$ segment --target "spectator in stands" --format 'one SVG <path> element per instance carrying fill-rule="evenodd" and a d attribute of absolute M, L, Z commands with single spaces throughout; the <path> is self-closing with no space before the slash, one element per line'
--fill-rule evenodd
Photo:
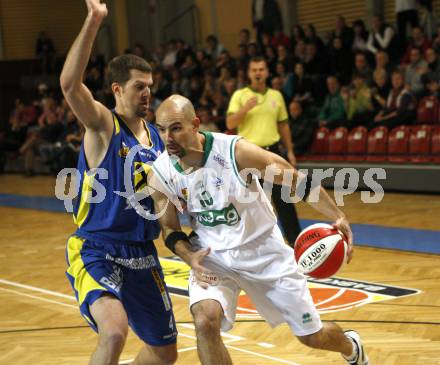
<path fill-rule="evenodd" d="M 234 59 L 232 58 L 227 50 L 223 50 L 217 59 L 215 67 L 216 67 L 217 74 L 220 74 L 221 68 L 226 67 L 232 76 L 236 76 L 236 64 Z"/>
<path fill-rule="evenodd" d="M 156 69 L 154 73 L 154 83 L 151 88 L 151 92 L 154 94 L 157 99 L 161 100 L 165 100 L 171 93 L 171 85 L 170 83 L 164 75 L 163 70 L 159 69 Z"/>
<path fill-rule="evenodd" d="M 68 109 L 66 116 L 66 121 L 63 130 L 56 139 L 49 140 L 47 139 L 38 146 L 40 154 L 45 162 L 49 167 L 51 173 L 56 174 L 64 167 L 75 167 L 81 142 L 84 135 L 84 129 L 81 127 L 72 111 Z"/>
<path fill-rule="evenodd" d="M 278 57 L 275 49 L 273 46 L 269 45 L 270 46 L 265 47 L 264 54 L 265 57 L 267 62 L 270 74 L 274 74 L 276 71 L 276 65 L 278 62 Z"/>
<path fill-rule="evenodd" d="M 99 90 L 102 90 L 104 82 L 104 78 L 99 69 L 96 65 L 92 67 L 87 69 L 85 73 L 85 79 L 84 81 L 85 85 L 90 89 L 95 99 Z"/>
<path fill-rule="evenodd" d="M 211 117 L 209 108 L 208 108 L 204 106 L 200 106 L 197 110 L 196 114 L 200 120 L 199 130 L 203 132 L 219 132 L 219 130 L 217 126 Z"/>
<path fill-rule="evenodd" d="M 0 173 L 3 173 L 5 165 L 7 161 L 7 153 L 17 153 L 20 147 L 25 141 L 30 120 L 29 119 L 29 115 L 26 110 L 27 108 L 21 99 L 16 99 L 15 106 L 10 115 L 9 119 L 9 123 L 6 130 L 2 133 L 0 133 Z"/>
<path fill-rule="evenodd" d="M 206 44 L 205 51 L 215 62 L 224 49 L 223 44 L 219 43 L 218 38 L 214 35 L 211 34 L 206 37 Z"/>
<path fill-rule="evenodd" d="M 162 64 L 163 68 L 168 69 L 170 69 L 174 67 L 176 62 L 176 53 L 177 55 L 176 43 L 174 40 L 170 40 L 167 45 L 167 49 L 165 54 L 162 60 Z"/>
<path fill-rule="evenodd" d="M 287 102 L 289 103 L 293 100 L 302 103 L 307 110 L 312 100 L 313 86 L 311 81 L 309 77 L 305 75 L 304 66 L 302 63 L 296 63 L 294 73 L 289 76 L 286 83 L 283 88 L 283 93 L 286 97 Z"/>
<path fill-rule="evenodd" d="M 191 49 L 186 43 L 183 39 L 177 39 L 176 42 L 176 60 L 174 66 L 178 68 L 180 68 L 187 62 L 188 56 L 192 56 L 194 63 L 195 61 L 194 59 L 195 57 Z"/>
<path fill-rule="evenodd" d="M 259 53 L 258 48 L 258 47 L 257 43 L 253 42 L 250 42 L 248 46 L 248 51 L 250 59 L 254 58 L 252 57 L 257 57 Z"/>
<path fill-rule="evenodd" d="M 286 101 L 286 98 L 284 94 L 283 93 L 283 82 L 281 77 L 277 76 L 276 76 L 272 78 L 270 82 L 271 88 L 278 91 L 283 95 L 284 101 Z"/>
<path fill-rule="evenodd" d="M 389 75 L 391 74 L 393 70 L 393 66 L 389 63 L 389 58 L 388 54 L 384 51 L 378 51 L 375 55 L 375 64 L 376 66 L 374 71 L 379 70 L 377 69 L 382 69 Z"/>
<path fill-rule="evenodd" d="M 291 40 L 291 44 L 292 48 L 296 48 L 295 47 L 300 41 L 304 42 L 306 37 L 305 38 L 305 33 L 302 27 L 298 24 L 294 24 L 291 28 L 291 34 L 290 36 Z"/>
<path fill-rule="evenodd" d="M 340 37 L 335 37 L 332 42 L 332 46 L 329 52 L 329 66 L 331 74 L 335 75 L 339 79 L 343 85 L 347 85 L 350 81 L 353 65 L 353 57 L 351 51 L 343 47 L 342 40 Z"/>
<path fill-rule="evenodd" d="M 318 53 L 317 46 L 313 43 L 308 43 L 306 46 L 306 51 L 304 63 L 305 70 L 306 74 L 313 76 L 319 76 L 327 74 L 328 67 L 327 60 L 323 59 Z"/>
<path fill-rule="evenodd" d="M 300 102 L 296 101 L 292 101 L 289 105 L 289 113 L 290 117 L 289 120 L 290 128 L 292 136 L 292 140 L 294 147 L 294 152 L 296 156 L 300 156 L 305 154 L 308 150 L 313 140 L 314 133 L 316 128 L 316 122 L 313 120 L 307 117 Z"/>
<path fill-rule="evenodd" d="M 182 76 L 182 78 L 186 79 L 190 79 L 194 76 L 201 76 L 202 74 L 202 70 L 199 64 L 195 62 L 194 55 L 190 54 L 188 54 L 185 59 L 184 63 L 182 64 L 180 68 L 180 72 Z"/>
<path fill-rule="evenodd" d="M 429 39 L 431 39 L 435 36 L 438 25 L 440 25 L 437 16 L 434 14 L 432 0 L 419 0 L 419 24 Z"/>
<path fill-rule="evenodd" d="M 377 68 L 373 74 L 374 83 L 371 91 L 372 95 L 372 101 L 375 115 L 379 113 L 379 111 L 385 108 L 390 89 L 389 81 L 389 77 L 385 69 L 381 68 Z"/>
<path fill-rule="evenodd" d="M 250 33 L 249 29 L 245 28 L 242 28 L 239 33 L 239 45 L 243 45 L 247 46 L 250 42 Z"/>
<path fill-rule="evenodd" d="M 378 113 L 368 128 L 372 128 L 383 125 L 391 129 L 399 125 L 406 124 L 412 124 L 415 119 L 415 112 L 414 108 L 413 97 L 409 91 L 405 88 L 404 79 L 404 74 L 400 71 L 394 71 L 391 77 L 392 88 L 390 91 L 385 108 Z"/>
<path fill-rule="evenodd" d="M 423 59 L 421 51 L 419 48 L 412 48 L 410 55 L 410 63 L 406 66 L 405 71 L 405 82 L 409 87 L 412 94 L 416 96 L 420 96 L 423 91 L 423 84 L 422 79 L 423 75 L 428 72 L 428 66 L 427 62 Z"/>
<path fill-rule="evenodd" d="M 283 45 L 279 45 L 277 48 L 277 62 L 279 62 L 283 63 L 287 72 L 291 72 L 293 69 L 293 64 L 294 60 L 293 59 L 288 52 L 286 47 Z"/>
<path fill-rule="evenodd" d="M 229 101 L 235 91 L 236 89 L 237 91 L 237 80 L 234 78 L 229 78 L 224 81 L 222 90 L 221 91 L 222 93 L 226 98 Z"/>
<path fill-rule="evenodd" d="M 283 63 L 279 62 L 276 66 L 276 71 L 275 75 L 280 78 L 281 84 L 281 89 L 284 97 L 286 97 L 286 95 L 284 95 L 284 91 L 288 81 L 292 74 L 291 72 L 287 72 Z"/>
<path fill-rule="evenodd" d="M 162 65 L 163 60 L 165 56 L 165 46 L 164 44 L 160 44 L 154 51 L 152 54 L 152 59 L 150 62 L 152 61 L 157 64 L 160 65 Z"/>
<path fill-rule="evenodd" d="M 428 74 L 425 78 L 425 82 L 426 96 L 420 100 L 417 110 L 417 119 L 418 123 L 432 124 L 440 122 L 440 86 L 438 77 L 432 74 Z"/>
<path fill-rule="evenodd" d="M 373 106 L 371 98 L 371 91 L 365 82 L 364 75 L 359 73 L 354 73 L 352 81 L 352 86 L 349 92 L 348 98 L 345 99 L 346 104 L 347 116 L 348 121 L 347 125 L 348 129 L 359 126 L 367 126 L 374 116 L 373 110 Z"/>
<path fill-rule="evenodd" d="M 236 63 L 237 63 L 237 68 L 240 69 L 247 69 L 248 64 L 250 59 L 250 57 L 248 53 L 248 46 L 244 44 L 239 44 L 238 49 L 238 55 Z M 274 53 L 274 59 L 276 59 L 276 55 Z"/>
<path fill-rule="evenodd" d="M 358 19 L 353 22 L 353 27 L 354 37 L 352 47 L 352 51 L 356 52 L 360 51 L 363 52 L 367 51 L 367 42 L 369 35 L 368 31 L 366 29 L 364 21 L 360 19 Z"/>
<path fill-rule="evenodd" d="M 52 41 L 43 30 L 39 35 L 36 41 L 35 49 L 35 53 L 37 57 L 41 60 L 42 70 L 43 73 L 50 73 L 55 71 L 55 60 L 56 54 L 54 46 Z"/>
<path fill-rule="evenodd" d="M 137 56 L 145 59 L 145 49 L 143 45 L 139 43 L 136 43 L 133 49 L 133 54 Z"/>
<path fill-rule="evenodd" d="M 306 43 L 313 43 L 317 46 L 318 52 L 318 53 L 322 54 L 325 48 L 324 44 L 321 38 L 316 34 L 316 30 L 313 24 L 307 24 L 304 31 L 305 35 L 305 39 Z"/>
<path fill-rule="evenodd" d="M 362 74 L 364 78 L 367 85 L 372 85 L 372 71 L 368 63 L 365 53 L 361 52 L 357 52 L 355 55 L 354 63 L 355 69 L 354 67 L 353 73 L 358 73 Z"/>
<path fill-rule="evenodd" d="M 428 48 L 431 48 L 431 43 L 432 43 L 426 36 L 423 32 L 422 28 L 418 26 L 417 26 L 413 28 L 412 33 L 412 40 L 411 40 L 406 48 L 406 51 L 402 59 L 402 64 L 405 65 L 409 63 L 410 62 L 411 50 L 414 48 L 419 48 L 422 54 L 424 54 Z"/>
<path fill-rule="evenodd" d="M 228 103 L 230 99 L 225 97 L 219 90 L 213 95 L 213 105 L 211 109 L 211 113 L 213 120 L 221 132 L 225 132 L 227 130 L 226 125 L 226 114 Z"/>
<path fill-rule="evenodd" d="M 271 39 L 271 45 L 277 48 L 279 45 L 283 45 L 288 49 L 290 49 L 290 40 L 288 36 L 279 28 L 276 28 L 276 29 Z"/>
<path fill-rule="evenodd" d="M 38 119 L 38 129 L 34 130 L 28 134 L 26 140 L 20 148 L 20 152 L 25 158 L 25 175 L 29 177 L 35 175 L 34 166 L 34 159 L 40 145 L 44 143 L 53 143 L 59 140 L 62 134 L 64 127 L 62 121 L 57 120 L 55 99 L 51 98 L 45 98 L 43 101 L 43 112 Z"/>
<path fill-rule="evenodd" d="M 437 52 L 435 53 L 440 54 L 440 26 L 438 26 L 437 29 L 437 34 L 435 38 L 433 39 L 432 44 L 432 48 Z"/>
<path fill-rule="evenodd" d="M 346 113 L 343 99 L 340 93 L 340 85 L 338 79 L 334 76 L 328 76 L 327 79 L 327 86 L 329 93 L 326 97 L 323 105 L 320 111 L 318 118 L 320 127 L 334 128 L 343 125 L 346 119 Z"/>
<path fill-rule="evenodd" d="M 354 38 L 354 34 L 353 29 L 347 26 L 346 23 L 345 19 L 342 15 L 338 15 L 336 19 L 335 28 L 336 29 L 332 32 L 331 39 L 337 37 L 341 38 L 343 44 L 343 48 L 350 50 L 352 49 L 353 42 Z"/>
<path fill-rule="evenodd" d="M 413 28 L 418 25 L 418 21 L 417 0 L 395 0 L 396 21 L 397 25 L 399 39 L 401 45 L 405 44 L 407 36 L 407 25 L 409 24 Z"/>
<path fill-rule="evenodd" d="M 55 170 L 58 171 L 62 168 L 76 167 L 78 159 L 82 141 L 84 137 L 85 130 L 81 124 L 77 120 L 72 112 L 69 112 L 68 117 L 69 120 L 68 125 L 70 126 L 66 131 L 64 139 L 63 148 L 60 154 L 60 159 L 58 168 Z"/>
<path fill-rule="evenodd" d="M 381 16 L 377 15 L 372 18 L 371 31 L 368 38 L 367 45 L 368 50 L 374 54 L 380 51 L 383 51 L 387 53 L 393 63 L 398 63 L 398 44 L 394 29 L 389 25 L 384 22 Z"/>
<path fill-rule="evenodd" d="M 180 71 L 175 68 L 171 70 L 171 94 L 181 94 L 186 95 L 189 91 L 185 89 L 185 83 L 182 79 L 181 76 Z"/>
<path fill-rule="evenodd" d="M 262 35 L 264 32 L 272 34 L 277 30 L 283 29 L 283 25 L 282 21 L 281 12 L 277 0 L 252 0 L 252 22 L 254 27 L 256 31 L 257 38 L 257 42 L 260 47 L 262 46 Z"/>
<path fill-rule="evenodd" d="M 440 80 L 440 62 L 438 54 L 435 52 L 433 48 L 430 48 L 426 50 L 425 55 L 425 59 L 428 65 L 429 71 L 429 72 L 433 74 L 433 76 L 437 78 L 437 80 Z"/>
<path fill-rule="evenodd" d="M 306 57 L 306 44 L 304 40 L 299 40 L 296 44 L 294 50 L 294 62 L 304 62 Z"/>

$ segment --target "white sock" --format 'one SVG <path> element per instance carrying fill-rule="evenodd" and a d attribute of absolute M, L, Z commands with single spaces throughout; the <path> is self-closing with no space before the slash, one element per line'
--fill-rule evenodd
<path fill-rule="evenodd" d="M 358 355 L 357 350 L 357 346 L 352 339 L 348 336 L 346 336 L 350 341 L 351 342 L 353 347 L 352 354 L 349 356 L 342 355 L 348 361 L 354 361 L 357 357 Z"/>

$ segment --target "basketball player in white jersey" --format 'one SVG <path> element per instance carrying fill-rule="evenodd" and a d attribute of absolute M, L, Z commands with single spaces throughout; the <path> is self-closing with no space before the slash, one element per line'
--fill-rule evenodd
<path fill-rule="evenodd" d="M 278 169 L 281 173 L 274 177 L 274 184 L 282 184 L 283 173 L 289 169 L 293 174 L 293 194 L 297 178 L 301 180 L 298 186 L 305 188 L 305 197 L 320 192 L 318 202 L 309 204 L 335 222 L 335 226 L 347 236 L 349 243 L 348 262 L 352 256 L 352 234 L 348 221 L 329 196 L 320 186 L 312 187 L 310 179 L 302 176 L 284 159 L 236 136 L 232 136 L 216 133 L 199 133 L 199 123 L 190 100 L 178 95 L 173 95 L 164 101 L 157 110 L 156 123 L 167 150 L 153 164 L 149 179 L 149 185 L 154 188 L 155 212 L 158 216 L 163 232 L 166 246 L 185 261 L 192 268 L 189 285 L 190 307 L 196 327 L 198 355 L 203 365 L 225 365 L 232 364 L 230 356 L 221 339 L 220 330 L 226 331 L 232 328 L 235 318 L 237 299 L 242 289 L 248 294 L 259 312 L 271 326 L 286 322 L 300 341 L 307 346 L 341 353 L 348 364 L 368 365 L 369 361 L 357 332 L 351 330 L 344 332 L 336 323 L 322 323 L 313 302 L 304 276 L 298 272 L 292 248 L 285 244 L 270 203 L 258 181 L 259 173 L 264 177 L 269 167 Z M 190 217 L 192 229 L 196 235 L 190 238 L 181 230 L 176 207 L 185 209 Z"/>

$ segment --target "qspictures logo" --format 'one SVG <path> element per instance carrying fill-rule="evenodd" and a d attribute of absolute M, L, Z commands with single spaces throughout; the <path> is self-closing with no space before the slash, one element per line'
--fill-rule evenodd
<path fill-rule="evenodd" d="M 379 302 L 419 294 L 422 292 L 417 289 L 392 286 L 379 283 L 375 283 L 335 277 L 324 279 L 308 279 L 308 285 L 316 307 L 321 314 L 341 311 L 365 305 L 371 303 Z M 179 259 L 175 258 L 159 258 L 164 272 L 166 282 L 171 293 L 188 296 L 188 289 L 189 267 Z M 238 298 L 237 318 L 261 318 L 250 299 L 243 291 Z M 308 320 L 307 316 L 303 319 Z"/>

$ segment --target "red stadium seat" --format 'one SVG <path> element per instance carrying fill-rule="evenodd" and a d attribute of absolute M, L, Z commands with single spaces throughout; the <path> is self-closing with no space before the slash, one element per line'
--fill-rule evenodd
<path fill-rule="evenodd" d="M 347 152 L 347 140 L 348 132 L 347 128 L 343 127 L 338 127 L 330 132 L 329 139 L 329 153 L 328 160 L 345 160 Z"/>
<path fill-rule="evenodd" d="M 388 141 L 388 161 L 396 163 L 401 163 L 405 162 L 409 160 L 409 149 L 408 151 L 409 142 L 410 128 L 406 126 L 398 126 L 389 132 Z"/>
<path fill-rule="evenodd" d="M 409 140 L 409 152 L 411 161 L 415 163 L 425 163 L 430 162 L 431 129 L 431 125 L 421 125 L 419 126 L 415 126 L 411 128 Z"/>
<path fill-rule="evenodd" d="M 440 104 L 438 98 L 434 96 L 426 96 L 419 102 L 417 112 L 417 123 L 422 124 L 432 124 L 440 122 Z"/>
<path fill-rule="evenodd" d="M 388 131 L 387 127 L 383 126 L 379 126 L 371 130 L 368 135 L 367 146 L 367 155 L 366 160 L 372 162 L 381 162 L 386 161 L 387 150 L 388 140 Z"/>
<path fill-rule="evenodd" d="M 329 146 L 329 129 L 325 127 L 321 127 L 316 130 L 314 138 L 310 150 L 310 154 L 309 159 L 314 161 L 318 161 L 327 159 L 328 152 Z"/>
<path fill-rule="evenodd" d="M 367 148 L 367 143 L 368 131 L 366 127 L 360 126 L 354 128 L 349 132 L 347 142 L 347 161 L 364 161 L 366 156 Z"/>
<path fill-rule="evenodd" d="M 432 162 L 439 163 L 440 163 L 440 126 L 436 126 L 432 128 L 431 137 L 431 146 Z"/>

